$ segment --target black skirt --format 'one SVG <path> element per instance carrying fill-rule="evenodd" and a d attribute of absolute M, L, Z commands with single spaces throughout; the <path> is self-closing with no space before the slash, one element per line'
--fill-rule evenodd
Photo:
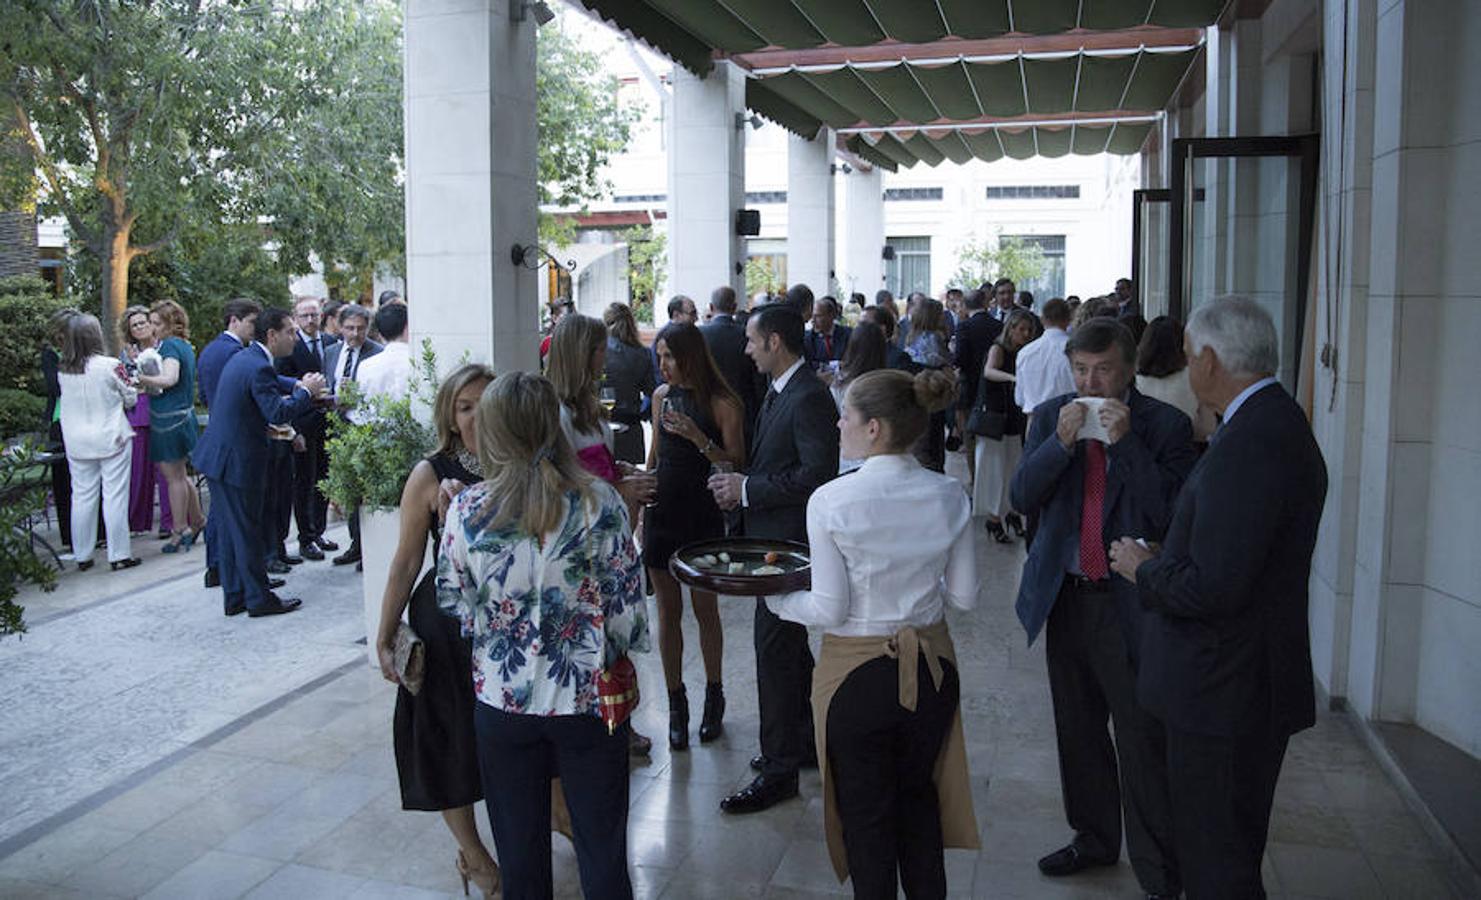
<path fill-rule="evenodd" d="M 437 811 L 471 805 L 483 799 L 473 720 L 475 701 L 472 679 L 471 644 L 461 635 L 458 621 L 442 612 L 437 603 L 435 569 L 426 574 L 409 599 L 408 621 L 425 646 L 425 678 L 420 692 L 414 696 L 403 687 L 398 688 L 393 727 L 394 745 L 403 809 Z"/>

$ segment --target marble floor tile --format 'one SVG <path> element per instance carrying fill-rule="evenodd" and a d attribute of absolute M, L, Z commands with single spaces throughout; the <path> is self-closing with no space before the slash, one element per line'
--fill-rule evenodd
<path fill-rule="evenodd" d="M 330 871 L 290 863 L 279 869 L 244 895 L 244 900 L 301 900 L 308 897 L 317 900 L 349 900 L 360 897 L 366 884 L 365 880 Z"/>
<path fill-rule="evenodd" d="M 1289 893 L 1352 900 L 1383 897 L 1383 891 L 1374 873 L 1361 852 L 1353 849 L 1339 849 L 1291 844 L 1271 843 L 1268 850 L 1283 888 Z"/>
<path fill-rule="evenodd" d="M 184 839 L 161 840 L 149 833 L 145 833 L 94 862 L 78 869 L 64 881 L 62 886 L 69 887 L 100 897 L 114 895 L 125 897 L 141 896 L 205 855 L 212 848 L 206 844 Z"/>
<path fill-rule="evenodd" d="M 269 878 L 282 865 L 276 861 L 212 850 L 172 876 L 143 896 L 145 900 L 234 900 Z"/>

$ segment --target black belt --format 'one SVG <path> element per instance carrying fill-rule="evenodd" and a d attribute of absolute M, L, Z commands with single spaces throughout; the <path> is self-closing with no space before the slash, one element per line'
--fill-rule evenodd
<path fill-rule="evenodd" d="M 1065 577 L 1064 586 L 1078 591 L 1093 592 L 1109 592 L 1112 588 L 1112 583 L 1110 579 L 1094 580 L 1081 575 L 1067 573 Z"/>

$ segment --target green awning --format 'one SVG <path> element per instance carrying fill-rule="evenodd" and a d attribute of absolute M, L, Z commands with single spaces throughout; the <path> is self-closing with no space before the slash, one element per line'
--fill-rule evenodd
<path fill-rule="evenodd" d="M 1164 29 L 1207 27 L 1221 14 L 1227 0 L 740 0 L 580 0 L 580 4 L 703 78 L 718 58 L 732 56 L 749 70 L 747 107 L 809 140 L 824 125 L 841 130 L 849 149 L 861 158 L 885 167 L 1041 155 L 1137 152 L 1151 127 L 1147 118 L 1164 108 L 1201 52 L 1197 40 Z M 1037 40 L 1042 52 L 997 52 L 1004 39 L 1012 49 Z M 967 51 L 972 46 L 994 48 L 975 57 Z"/>

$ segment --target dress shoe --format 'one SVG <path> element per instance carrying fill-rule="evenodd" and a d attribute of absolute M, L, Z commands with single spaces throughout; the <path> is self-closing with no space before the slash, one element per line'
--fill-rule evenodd
<path fill-rule="evenodd" d="M 303 559 L 315 561 L 322 561 L 325 557 L 324 553 L 313 542 L 301 544 L 299 552 Z"/>
<path fill-rule="evenodd" d="M 267 573 L 277 575 L 287 574 L 291 571 L 291 567 L 284 563 L 280 559 L 274 558 L 266 562 L 265 569 Z"/>
<path fill-rule="evenodd" d="M 723 812 L 738 814 L 757 812 L 767 809 L 781 802 L 798 796 L 798 783 L 796 775 L 784 776 L 770 776 L 763 774 L 758 776 L 746 787 L 722 800 L 720 806 Z"/>
<path fill-rule="evenodd" d="M 304 562 L 304 557 L 300 555 L 296 555 L 285 552 L 279 554 L 278 559 L 281 562 L 291 567 L 299 565 Z"/>
<path fill-rule="evenodd" d="M 208 568 L 205 573 L 204 580 L 204 586 L 207 588 L 213 588 L 222 586 L 219 571 L 216 569 Z"/>
<path fill-rule="evenodd" d="M 1108 859 L 1089 855 L 1073 843 L 1038 860 L 1038 867 L 1045 876 L 1058 877 L 1072 875 L 1090 868 L 1110 866 L 1117 864 L 1117 858 Z"/>
<path fill-rule="evenodd" d="M 346 552 L 333 558 L 332 564 L 336 566 L 347 565 L 351 563 L 359 563 L 361 560 L 361 552 L 359 547 L 352 545 Z"/>
<path fill-rule="evenodd" d="M 805 754 L 799 763 L 798 769 L 818 769 L 816 750 L 810 748 Z M 750 768 L 755 771 L 760 772 L 765 768 L 766 758 L 764 754 L 758 754 L 749 761 Z"/>
<path fill-rule="evenodd" d="M 273 597 L 259 607 L 247 610 L 249 617 L 260 617 L 278 615 L 293 612 L 301 607 L 302 601 L 297 598 L 281 598 Z"/>
<path fill-rule="evenodd" d="M 224 611 L 226 616 L 230 617 L 238 615 L 247 611 L 247 607 L 243 604 L 240 604 L 226 607 Z"/>
<path fill-rule="evenodd" d="M 269 577 L 267 581 L 269 591 L 270 590 L 274 590 L 285 585 L 286 581 L 283 579 Z"/>
<path fill-rule="evenodd" d="M 749 764 L 750 768 L 754 771 L 759 772 L 765 768 L 766 758 L 763 754 L 757 754 L 750 759 Z"/>
<path fill-rule="evenodd" d="M 337 543 L 329 540 L 322 537 L 314 538 L 314 542 L 320 550 L 326 553 L 337 551 L 340 547 Z"/>
<path fill-rule="evenodd" d="M 142 559 L 134 557 L 121 560 L 110 561 L 110 571 L 116 571 L 136 567 L 142 563 Z"/>

